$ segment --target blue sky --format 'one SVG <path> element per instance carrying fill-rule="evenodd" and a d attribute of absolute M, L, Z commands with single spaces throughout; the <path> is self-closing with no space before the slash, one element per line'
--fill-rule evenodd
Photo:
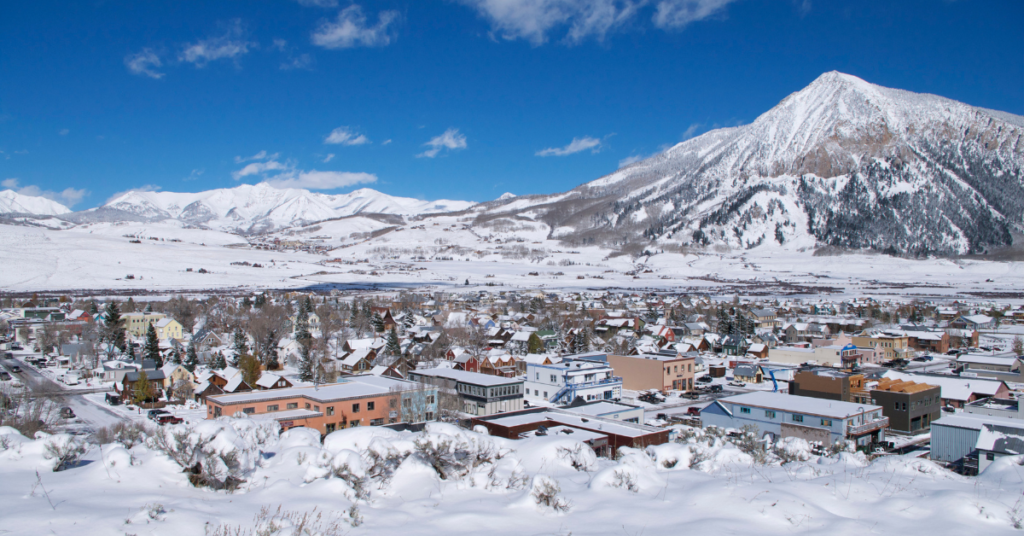
<path fill-rule="evenodd" d="M 563 191 L 616 170 L 621 163 L 715 128 L 749 122 L 826 71 L 839 70 L 885 86 L 938 94 L 975 105 L 1024 115 L 1024 1 L 623 0 L 331 0 L 105 1 L 60 2 L 36 1 L 5 4 L 0 24 L 0 184 L 23 192 L 47 195 L 80 209 L 100 205 L 116 193 L 132 189 L 196 191 L 264 181 L 338 194 L 366 186 L 394 195 L 485 201 L 507 192 L 521 194 Z"/>

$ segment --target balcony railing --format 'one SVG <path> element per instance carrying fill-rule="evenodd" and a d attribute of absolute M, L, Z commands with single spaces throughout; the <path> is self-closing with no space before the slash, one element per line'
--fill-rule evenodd
<path fill-rule="evenodd" d="M 875 430 L 885 428 L 889 426 L 889 417 L 882 417 L 882 418 L 859 425 L 851 425 L 847 427 L 847 435 L 854 435 L 852 436 L 860 435 L 871 432 Z"/>

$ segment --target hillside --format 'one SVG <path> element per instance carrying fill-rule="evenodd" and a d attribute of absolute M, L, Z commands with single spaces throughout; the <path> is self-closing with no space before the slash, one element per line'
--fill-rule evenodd
<path fill-rule="evenodd" d="M 45 216 L 54 216 L 66 214 L 72 212 L 67 207 L 59 203 L 43 197 L 24 195 L 8 189 L 0 192 L 0 214 L 23 214 Z"/>
<path fill-rule="evenodd" d="M 1024 221 L 1024 117 L 978 108 L 937 96 L 884 88 L 838 72 L 829 72 L 745 126 L 711 131 L 561 195 L 512 198 L 479 206 L 481 222 L 505 215 L 543 221 L 553 229 L 553 235 L 571 244 L 596 244 L 610 247 L 657 248 L 725 246 L 739 250 L 771 245 L 802 249 L 827 246 L 914 255 L 978 253 L 1011 243 L 1011 233 L 1020 230 Z"/>

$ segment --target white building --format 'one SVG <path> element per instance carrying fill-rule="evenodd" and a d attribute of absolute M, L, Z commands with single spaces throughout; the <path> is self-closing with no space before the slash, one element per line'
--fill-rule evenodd
<path fill-rule="evenodd" d="M 586 401 L 605 400 L 616 400 L 621 398 L 622 378 L 615 376 L 612 368 L 607 362 L 606 354 L 580 354 L 582 355 L 565 357 L 560 363 L 548 365 L 528 363 L 525 385 L 527 400 L 541 400 L 558 404 L 567 404 L 579 397 Z"/>
<path fill-rule="evenodd" d="M 441 387 L 449 387 L 457 392 L 462 404 L 461 411 L 470 415 L 485 416 L 500 413 L 523 410 L 523 380 L 446 368 L 409 370 L 409 379 Z"/>

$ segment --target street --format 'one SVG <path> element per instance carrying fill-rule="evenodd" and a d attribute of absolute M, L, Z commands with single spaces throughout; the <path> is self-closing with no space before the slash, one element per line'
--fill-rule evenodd
<path fill-rule="evenodd" d="M 23 362 L 20 358 L 25 356 L 18 355 L 13 359 L 6 359 L 4 364 L 7 371 L 21 380 L 32 395 L 47 396 L 53 396 L 60 399 L 58 403 L 70 407 L 75 413 L 77 418 L 72 421 L 80 421 L 92 430 L 113 425 L 125 419 L 111 410 L 89 400 L 81 393 L 65 390 L 57 383 L 44 376 L 33 367 Z M 21 372 L 16 374 L 11 371 L 11 364 L 16 364 L 21 368 Z"/>

